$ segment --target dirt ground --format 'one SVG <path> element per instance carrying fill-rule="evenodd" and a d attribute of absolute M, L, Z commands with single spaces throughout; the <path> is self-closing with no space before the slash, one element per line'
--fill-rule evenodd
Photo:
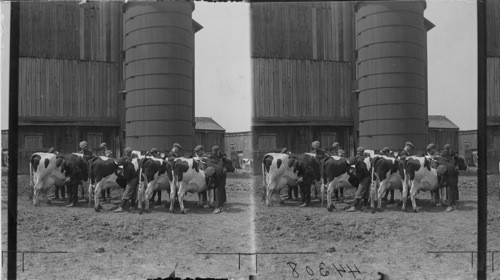
<path fill-rule="evenodd" d="M 270 208 L 266 207 L 262 198 L 256 199 L 256 213 L 257 247 L 258 251 L 314 252 L 317 254 L 297 255 L 270 255 L 260 257 L 259 275 L 264 274 L 267 279 L 476 279 L 476 255 L 474 255 L 474 267 L 471 266 L 471 254 L 461 254 L 427 253 L 427 251 L 477 250 L 477 176 L 460 176 L 458 210 L 450 212 L 443 212 L 444 207 L 430 206 L 430 193 L 419 193 L 417 205 L 422 207 L 420 213 L 402 212 L 400 206 L 390 205 L 382 212 L 346 212 L 341 209 L 349 205 L 341 202 L 336 203 L 337 210 L 332 213 L 321 207 L 319 200 L 314 200 L 312 207 L 298 208 L 299 201 L 285 201 L 284 205 L 275 204 Z M 488 214 L 488 250 L 500 250 L 500 193 L 499 184 L 500 176 L 489 176 Z M 500 279 L 500 255 L 494 258 L 495 272 L 491 270 L 491 254 L 488 254 L 488 279 Z M 345 192 L 349 204 L 353 201 L 354 189 Z M 259 176 L 255 182 L 260 188 L 262 180 Z M 396 200 L 399 201 L 400 195 L 396 190 Z M 381 278 L 379 272 L 384 274 L 387 278 Z"/>
<path fill-rule="evenodd" d="M 43 203 L 37 208 L 29 200 L 28 176 L 19 176 L 18 250 L 45 251 L 68 251 L 64 254 L 25 254 L 25 272 L 22 272 L 21 253 L 18 257 L 18 279 L 141 279 L 167 277 L 175 268 L 176 277 L 217 277 L 247 279 L 249 275 L 257 275 L 257 279 L 381 279 L 379 272 L 385 274 L 387 279 L 476 279 L 476 254 L 471 267 L 471 254 L 426 253 L 431 250 L 477 250 L 477 211 L 476 176 L 460 176 L 460 199 L 457 210 L 449 213 L 443 212 L 444 208 L 429 205 L 429 193 L 419 193 L 417 202 L 422 208 L 420 213 L 402 212 L 399 206 L 390 205 L 381 213 L 360 212 L 348 213 L 341 209 L 353 201 L 353 190 L 346 190 L 344 203 L 336 202 L 337 211 L 329 212 L 315 198 L 311 207 L 299 208 L 299 202 L 287 200 L 284 204 L 267 207 L 262 199 L 262 177 L 243 174 L 230 174 L 227 186 L 228 202 L 223 213 L 214 216 L 211 209 L 198 208 L 195 203 L 197 196 L 189 194 L 186 205 L 189 209 L 187 214 L 173 214 L 162 206 L 156 206 L 152 213 L 140 215 L 133 211 L 129 213 L 112 213 L 119 203 L 122 191 L 117 189 L 112 191 L 112 202 L 103 204 L 106 211 L 97 213 L 81 199 L 79 208 L 66 208 L 63 201 L 55 201 L 50 205 Z M 489 176 L 488 250 L 500 250 L 500 176 Z M 6 251 L 7 217 L 7 177 L 2 176 L 2 248 Z M 195 254 L 203 252 L 220 253 L 245 252 L 278 253 L 299 253 L 310 252 L 315 254 L 264 254 L 257 257 L 246 255 L 241 255 L 241 266 L 238 270 L 238 255 L 213 255 Z M 488 279 L 500 279 L 500 252 L 495 258 L 495 271 L 491 271 L 491 255 L 488 255 Z M 6 276 L 6 255 L 2 267 L 2 277 Z M 396 201 L 400 197 L 397 190 Z"/>
<path fill-rule="evenodd" d="M 197 208 L 197 195 L 188 195 L 185 205 L 188 209 L 187 214 L 180 214 L 179 206 L 176 204 L 176 214 L 171 214 L 162 206 L 156 206 L 152 213 L 140 215 L 136 212 L 115 213 L 111 210 L 116 209 L 120 201 L 122 189 L 112 190 L 112 203 L 103 203 L 105 212 L 95 213 L 82 199 L 78 208 L 66 208 L 64 201 L 55 201 L 50 205 L 43 203 L 37 208 L 29 201 L 28 176 L 19 176 L 18 222 L 18 251 L 68 251 L 63 254 L 25 254 L 25 271 L 22 272 L 21 254 L 18 254 L 18 279 L 143 279 L 169 276 L 176 264 L 175 275 L 179 277 L 218 277 L 248 279 L 248 275 L 252 273 L 254 266 L 250 261 L 242 262 L 241 270 L 238 270 L 238 256 L 222 255 L 196 255 L 203 252 L 249 252 L 251 248 L 251 176 L 243 174 L 230 174 L 227 183 L 227 201 L 223 214 L 212 214 L 213 209 Z M 2 177 L 2 251 L 7 249 L 7 177 Z M 6 269 L 7 259 L 5 255 L 2 271 L 2 278 L 6 279 Z M 166 193 L 161 199 L 166 200 Z"/>

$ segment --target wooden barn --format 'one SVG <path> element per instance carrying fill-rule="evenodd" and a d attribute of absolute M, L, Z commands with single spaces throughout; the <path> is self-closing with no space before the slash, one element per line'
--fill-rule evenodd
<path fill-rule="evenodd" d="M 212 146 L 219 146 L 222 152 L 224 149 L 224 143 L 225 129 L 221 126 L 214 120 L 210 117 L 195 117 L 195 142 L 194 146 L 201 145 L 203 146 L 206 152 L 210 152 Z M 189 153 L 192 153 L 192 151 L 185 151 Z"/>
<path fill-rule="evenodd" d="M 450 120 L 446 116 L 440 115 L 429 115 L 428 118 L 429 123 L 428 124 L 427 143 L 434 143 L 439 151 L 442 151 L 445 144 L 450 144 L 453 150 L 457 152 L 459 151 L 459 127 L 457 126 Z"/>
<path fill-rule="evenodd" d="M 230 155 L 233 162 L 237 168 L 241 168 L 244 162 L 248 162 L 248 161 L 252 156 L 252 131 L 247 131 L 245 132 L 234 132 L 225 134 L 225 154 Z"/>
<path fill-rule="evenodd" d="M 487 157 L 488 161 L 487 163 L 489 172 L 497 173 L 500 172 L 500 1 L 492 0 L 488 0 L 487 3 L 487 54 L 487 107 L 487 146 L 488 152 Z"/>
<path fill-rule="evenodd" d="M 323 148 L 330 148 L 335 141 L 339 142 L 344 149 L 352 154 L 356 143 L 355 137 L 357 114 L 357 105 L 354 93 L 356 77 L 353 63 L 355 46 L 354 15 L 353 3 L 345 2 L 295 2 L 291 3 L 251 3 L 251 53 L 253 68 L 253 90 L 252 141 L 254 162 L 258 162 L 265 153 L 279 150 L 284 147 L 296 153 L 309 152 L 313 141 L 318 140 Z M 254 172 L 261 174 L 258 167 Z"/>
<path fill-rule="evenodd" d="M 101 142 L 106 142 L 113 153 L 118 154 L 121 143 L 120 134 L 123 117 L 123 100 L 119 93 L 122 88 L 122 2 L 91 2 L 81 5 L 74 1 L 65 2 L 20 2 L 19 83 L 19 172 L 27 173 L 29 158 L 33 152 L 45 151 L 52 147 L 63 153 L 75 152 L 79 150 L 79 141 L 87 140 L 90 149 L 97 148 Z"/>

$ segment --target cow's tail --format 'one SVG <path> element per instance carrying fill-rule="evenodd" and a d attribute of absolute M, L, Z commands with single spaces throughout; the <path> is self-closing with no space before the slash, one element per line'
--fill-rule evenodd
<path fill-rule="evenodd" d="M 265 171 L 265 164 L 263 160 L 262 167 L 263 182 L 264 184 L 262 185 L 267 186 L 267 181 L 266 176 L 267 178 Z"/>

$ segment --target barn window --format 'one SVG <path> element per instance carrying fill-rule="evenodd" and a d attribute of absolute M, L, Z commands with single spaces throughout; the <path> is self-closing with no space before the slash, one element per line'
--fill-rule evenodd
<path fill-rule="evenodd" d="M 269 150 L 276 149 L 276 135 L 263 135 L 259 136 L 259 150 Z"/>
<path fill-rule="evenodd" d="M 38 150 L 43 148 L 43 134 L 28 134 L 24 136 L 25 145 L 25 149 L 30 150 Z"/>
<path fill-rule="evenodd" d="M 98 149 L 100 144 L 101 142 L 102 144 L 102 133 L 88 133 L 87 135 L 87 139 L 88 147 L 91 149 Z"/>

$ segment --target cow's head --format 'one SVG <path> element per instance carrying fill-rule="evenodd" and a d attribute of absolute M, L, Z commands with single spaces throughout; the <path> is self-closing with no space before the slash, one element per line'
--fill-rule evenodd
<path fill-rule="evenodd" d="M 234 172 L 235 170 L 234 165 L 233 167 L 233 162 L 226 156 L 225 155 L 222 159 L 223 165 L 223 169 L 224 167 L 227 172 Z"/>
<path fill-rule="evenodd" d="M 468 167 L 465 162 L 464 158 L 461 157 L 457 155 L 455 156 L 454 157 L 454 165 L 460 170 L 467 170 Z"/>

